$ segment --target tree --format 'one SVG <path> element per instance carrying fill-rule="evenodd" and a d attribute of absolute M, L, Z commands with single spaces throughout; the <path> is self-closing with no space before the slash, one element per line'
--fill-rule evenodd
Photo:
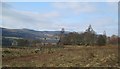
<path fill-rule="evenodd" d="M 84 43 L 83 38 L 83 34 L 82 33 L 80 34 L 76 32 L 70 32 L 70 33 L 64 36 L 64 44 L 67 45 L 83 45 Z"/>
<path fill-rule="evenodd" d="M 26 39 L 16 39 L 18 47 L 19 46 L 28 46 L 29 45 L 29 41 Z"/>
<path fill-rule="evenodd" d="M 32 46 L 40 46 L 41 44 L 41 40 L 33 40 L 32 42 Z"/>
<path fill-rule="evenodd" d="M 118 36 L 114 35 L 112 35 L 109 39 L 109 44 L 116 45 L 119 43 L 119 39 L 120 39 Z"/>
<path fill-rule="evenodd" d="M 84 39 L 85 45 L 92 45 L 93 46 L 96 42 L 95 43 L 96 39 L 96 35 L 94 30 L 93 30 L 91 25 L 89 25 L 88 29 L 85 29 L 87 30 L 83 33 L 84 35 Z"/>
<path fill-rule="evenodd" d="M 8 39 L 9 38 L 2 37 L 2 46 L 11 46 L 12 44 L 12 40 Z"/>
<path fill-rule="evenodd" d="M 106 45 L 106 37 L 105 39 L 104 35 L 98 35 L 97 41 L 97 45 L 102 46 Z"/>
<path fill-rule="evenodd" d="M 65 34 L 64 40 L 64 44 L 71 45 L 93 45 L 91 46 L 95 45 L 96 41 L 97 37 L 96 39 L 96 34 L 94 30 L 92 28 L 90 24 L 87 30 L 86 28 L 86 31 L 84 33 L 80 33 L 80 34 L 76 32 L 72 32 L 66 35 Z"/>

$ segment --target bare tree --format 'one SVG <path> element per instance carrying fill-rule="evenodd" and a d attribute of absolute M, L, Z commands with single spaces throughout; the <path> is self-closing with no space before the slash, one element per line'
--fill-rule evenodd
<path fill-rule="evenodd" d="M 60 36 L 58 43 L 58 45 L 63 45 L 64 39 L 63 40 L 64 36 L 64 32 L 65 32 L 64 28 L 62 28 L 60 34 L 59 38 Z"/>
<path fill-rule="evenodd" d="M 84 33 L 84 39 L 85 45 L 94 45 L 96 40 L 94 39 L 96 39 L 96 35 L 94 30 L 93 30 L 91 25 L 90 24 L 87 30 L 86 28 L 86 31 Z"/>

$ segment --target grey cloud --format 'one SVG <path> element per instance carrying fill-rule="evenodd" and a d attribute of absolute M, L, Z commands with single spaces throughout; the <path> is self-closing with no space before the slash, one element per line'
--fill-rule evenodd
<path fill-rule="evenodd" d="M 48 27 L 49 27 L 48 24 L 49 23 L 52 25 L 54 22 L 53 23 L 52 19 L 59 17 L 59 13 L 57 12 L 51 12 L 44 14 L 37 13 L 26 11 L 18 11 L 12 8 L 6 7 L 8 8 L 4 7 L 3 8 L 2 13 L 3 27 L 16 28 L 24 28 L 25 27 L 34 29 L 35 28 L 40 28 L 41 26 L 41 28 L 45 26 Z"/>
<path fill-rule="evenodd" d="M 80 14 L 84 12 L 84 13 L 88 12 L 87 13 L 91 12 L 89 13 L 94 12 L 96 11 L 96 7 L 93 3 L 83 2 L 61 2 L 63 3 L 60 2 L 58 3 L 52 3 L 52 4 L 56 9 L 61 10 L 69 10 L 76 14 Z"/>

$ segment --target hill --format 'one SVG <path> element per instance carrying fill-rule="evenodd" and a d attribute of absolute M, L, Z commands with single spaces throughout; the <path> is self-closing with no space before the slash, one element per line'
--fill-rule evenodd
<path fill-rule="evenodd" d="M 1 31 L 0 34 L 1 32 L 3 37 L 15 37 L 29 39 L 35 39 L 48 38 L 55 38 L 55 37 L 60 35 L 60 31 L 39 31 L 28 29 L 10 29 L 4 28 L 0 28 L 0 30 L 2 30 L 2 32 Z M 67 33 L 69 32 L 64 32 Z"/>

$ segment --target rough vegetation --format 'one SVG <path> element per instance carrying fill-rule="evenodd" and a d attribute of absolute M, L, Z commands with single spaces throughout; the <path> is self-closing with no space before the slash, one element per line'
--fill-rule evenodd
<path fill-rule="evenodd" d="M 2 53 L 2 61 L 3 67 L 118 67 L 118 62 L 119 64 L 118 57 L 118 50 L 117 46 L 100 46 L 102 47 L 94 46 L 66 46 L 62 47 L 58 47 L 57 49 L 57 47 L 36 48 L 25 47 L 23 48 L 3 48 Z"/>

